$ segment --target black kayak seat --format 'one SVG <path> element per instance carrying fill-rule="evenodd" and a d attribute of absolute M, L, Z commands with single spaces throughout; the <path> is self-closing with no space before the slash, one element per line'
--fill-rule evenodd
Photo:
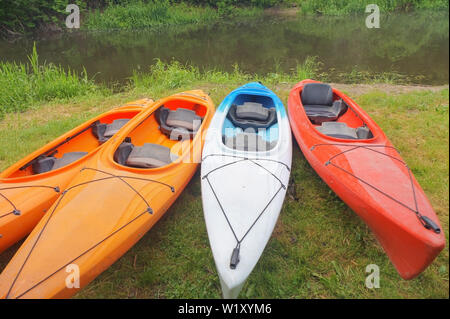
<path fill-rule="evenodd" d="M 140 168 L 154 168 L 164 166 L 171 163 L 178 158 L 178 156 L 170 152 L 170 148 L 158 144 L 146 143 L 142 146 L 135 146 L 130 142 L 123 142 L 116 151 L 114 155 L 114 160 L 121 165 Z"/>
<path fill-rule="evenodd" d="M 301 98 L 304 109 L 309 119 L 315 124 L 321 124 L 322 122 L 335 121 L 347 110 L 347 106 L 341 99 L 339 100 L 333 101 L 333 92 L 330 85 L 322 83 L 307 83 L 304 87 L 301 93 Z"/>
<path fill-rule="evenodd" d="M 367 139 L 373 137 L 372 133 L 370 131 L 366 126 L 362 126 L 357 128 L 353 128 L 349 127 L 346 123 L 340 122 L 322 122 L 321 126 L 317 126 L 316 129 L 325 135 L 337 138 L 348 139 Z"/>
<path fill-rule="evenodd" d="M 175 110 L 171 110 L 163 106 L 158 109 L 156 114 L 156 118 L 160 126 L 160 130 L 167 136 L 172 140 L 182 140 L 192 138 L 196 133 L 200 127 L 202 122 L 202 117 L 199 116 L 192 110 L 180 107 Z"/>
<path fill-rule="evenodd" d="M 68 152 L 63 154 L 62 158 L 57 158 L 53 156 L 45 156 L 38 158 L 36 162 L 32 164 L 32 169 L 35 174 L 39 174 L 43 173 L 63 167 L 83 157 L 89 153 L 86 152 Z"/>
<path fill-rule="evenodd" d="M 34 174 L 39 174 L 47 172 L 51 170 L 56 160 L 56 157 L 52 156 L 43 156 L 38 158 L 33 162 L 32 166 L 32 170 Z"/>
<path fill-rule="evenodd" d="M 263 104 L 251 102 L 245 102 L 241 105 L 232 104 L 226 117 L 233 123 L 235 127 L 243 128 L 241 129 L 246 130 L 249 128 L 257 129 L 262 128 L 268 128 L 277 122 L 276 111 L 274 107 L 270 108 L 267 108 L 262 105 Z"/>

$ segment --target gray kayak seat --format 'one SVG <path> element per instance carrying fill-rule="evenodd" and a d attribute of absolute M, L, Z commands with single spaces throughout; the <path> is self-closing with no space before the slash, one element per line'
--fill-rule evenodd
<path fill-rule="evenodd" d="M 170 111 L 167 117 L 166 123 L 173 127 L 177 127 L 186 129 L 192 131 L 197 131 L 201 124 L 201 117 L 199 116 L 192 110 L 181 108 L 179 108 L 174 111 Z"/>
<path fill-rule="evenodd" d="M 227 117 L 233 124 L 236 127 L 242 128 L 244 130 L 251 128 L 255 130 L 261 128 L 268 128 L 277 122 L 277 116 L 276 111 L 274 107 L 268 108 L 259 103 L 249 102 L 245 102 L 241 105 L 232 104 L 228 112 Z"/>
<path fill-rule="evenodd" d="M 175 110 L 171 110 L 163 106 L 157 110 L 156 117 L 157 120 L 160 125 L 160 130 L 167 136 L 172 140 L 181 140 L 191 138 L 194 136 L 200 127 L 202 122 L 202 117 L 198 116 L 195 111 L 179 107 Z"/>
<path fill-rule="evenodd" d="M 158 144 L 146 143 L 142 146 L 135 146 L 131 143 L 127 142 L 123 142 L 119 147 L 115 153 L 114 156 L 115 161 L 123 165 L 140 168 L 154 168 L 164 166 L 176 160 L 178 156 L 170 152 L 170 148 Z"/>
<path fill-rule="evenodd" d="M 234 136 L 227 137 L 227 136 L 224 137 L 224 141 L 225 145 L 231 148 L 236 150 L 247 151 L 267 151 L 273 148 L 276 142 L 272 143 L 263 139 L 261 136 L 255 133 L 243 132 L 245 133 L 239 133 Z"/>
<path fill-rule="evenodd" d="M 89 153 L 87 152 L 67 152 L 69 153 L 64 153 L 62 157 L 60 158 L 56 158 L 52 167 L 52 170 L 54 170 L 65 166 L 83 157 Z"/>
<path fill-rule="evenodd" d="M 264 107 L 259 103 L 251 102 L 244 102 L 244 104 L 236 108 L 236 116 L 241 119 L 247 119 L 261 121 L 267 121 L 267 120 L 269 116 L 269 109 L 268 109 Z"/>
<path fill-rule="evenodd" d="M 105 142 L 120 130 L 125 124 L 129 122 L 130 119 L 116 119 L 110 124 L 109 124 L 98 122 L 92 127 L 92 132 L 97 139 L 98 139 L 100 143 L 104 143 Z"/>
<path fill-rule="evenodd" d="M 130 119 L 117 119 L 112 122 L 112 123 L 107 125 L 104 135 L 104 136 L 109 138 L 111 137 L 119 131 L 124 125 L 128 123 Z"/>
<path fill-rule="evenodd" d="M 346 123 L 340 122 L 323 122 L 321 125 L 316 127 L 317 130 L 326 135 L 332 137 L 346 139 L 364 139 L 371 138 L 372 134 L 368 128 L 364 126 L 356 128 L 349 127 Z"/>
<path fill-rule="evenodd" d="M 304 87 L 301 93 L 301 98 L 304 109 L 309 119 L 315 124 L 320 124 L 324 122 L 333 121 L 337 120 L 338 117 L 345 113 L 347 106 L 342 100 L 333 101 L 333 92 L 330 85 L 321 83 L 307 83 Z"/>

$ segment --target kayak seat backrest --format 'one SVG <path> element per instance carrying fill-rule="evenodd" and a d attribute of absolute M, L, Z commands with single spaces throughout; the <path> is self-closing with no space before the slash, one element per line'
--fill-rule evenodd
<path fill-rule="evenodd" d="M 129 119 L 116 119 L 110 124 L 102 123 L 98 121 L 95 124 L 92 128 L 93 135 L 99 140 L 100 144 L 105 142 L 120 130 L 125 124 L 129 122 Z"/>
<path fill-rule="evenodd" d="M 43 155 L 42 157 L 37 159 L 32 165 L 32 169 L 34 174 L 39 174 L 47 172 L 51 170 L 56 160 L 56 158 L 52 156 L 44 157 Z"/>
<path fill-rule="evenodd" d="M 232 122 L 235 127 L 238 127 L 244 130 L 251 128 L 255 129 L 262 128 L 268 128 L 277 122 L 276 111 L 274 107 L 270 108 L 266 108 L 259 103 L 249 102 L 245 102 L 239 106 L 235 104 L 231 105 L 230 109 L 226 117 Z"/>
<path fill-rule="evenodd" d="M 301 92 L 301 98 L 304 109 L 311 122 L 315 124 L 320 124 L 324 122 L 333 121 L 337 120 L 347 109 L 347 105 L 341 100 L 333 100 L 333 92 L 330 85 L 321 83 L 307 83 Z"/>
<path fill-rule="evenodd" d="M 116 151 L 115 150 L 114 157 L 114 161 L 122 165 L 126 165 L 126 162 L 130 154 L 134 147 L 134 145 L 130 142 L 124 142 L 122 143 L 121 143 Z"/>
<path fill-rule="evenodd" d="M 133 167 L 142 168 L 154 168 L 164 166 L 170 163 L 178 158 L 178 156 L 170 152 L 170 148 L 158 144 L 146 143 L 142 146 L 135 146 L 129 142 L 123 142 L 116 151 L 114 155 L 114 160 L 119 164 Z"/>
<path fill-rule="evenodd" d="M 357 129 L 349 127 L 346 123 L 340 122 L 324 122 L 319 126 L 315 128 L 325 135 L 337 138 L 348 139 L 366 139 L 372 137 L 372 134 L 368 128 L 364 126 L 356 128 Z"/>
<path fill-rule="evenodd" d="M 357 132 L 358 139 L 368 139 L 373 137 L 373 135 L 372 133 L 367 126 L 361 126 L 356 129 L 356 134 Z"/>
<path fill-rule="evenodd" d="M 57 158 L 55 161 L 53 166 L 52 169 L 53 170 L 63 167 L 83 157 L 89 153 L 87 152 L 70 152 L 63 154 L 64 155 L 60 158 Z"/>
<path fill-rule="evenodd" d="M 256 133 L 242 132 L 244 133 L 238 133 L 233 136 L 224 136 L 224 141 L 225 145 L 231 148 L 236 150 L 247 151 L 267 151 L 273 148 L 276 142 L 272 143 L 263 139 L 261 136 Z"/>
<path fill-rule="evenodd" d="M 236 107 L 236 114 L 237 118 L 242 119 L 247 119 L 259 121 L 267 121 L 269 116 L 269 109 L 264 107 L 259 103 L 251 102 L 244 102 L 244 104 L 238 107 Z"/>
<path fill-rule="evenodd" d="M 107 125 L 104 135 L 105 137 L 109 138 L 111 137 L 119 131 L 125 124 L 129 122 L 129 119 L 117 119 L 112 122 L 112 123 Z"/>
<path fill-rule="evenodd" d="M 198 116 L 193 110 L 182 108 L 178 108 L 175 110 L 171 110 L 163 106 L 157 110 L 156 114 L 156 118 L 160 126 L 160 130 L 167 136 L 172 140 L 182 140 L 192 138 L 196 133 L 200 127 L 202 122 L 202 117 Z"/>

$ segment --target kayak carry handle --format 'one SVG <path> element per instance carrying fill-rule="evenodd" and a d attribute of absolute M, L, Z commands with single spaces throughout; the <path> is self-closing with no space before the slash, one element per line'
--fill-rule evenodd
<path fill-rule="evenodd" d="M 421 215 L 420 218 L 423 223 L 423 224 L 426 229 L 430 229 L 433 230 L 436 234 L 440 234 L 441 230 L 439 226 L 432 220 L 429 217 Z"/>
<path fill-rule="evenodd" d="M 230 262 L 230 268 L 232 269 L 236 269 L 236 267 L 239 262 L 239 244 L 235 249 L 234 247 L 232 254 Z"/>

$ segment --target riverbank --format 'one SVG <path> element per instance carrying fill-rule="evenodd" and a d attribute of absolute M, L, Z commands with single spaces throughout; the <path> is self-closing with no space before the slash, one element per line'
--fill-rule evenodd
<path fill-rule="evenodd" d="M 49 102 L 66 103 L 64 102 L 80 99 L 84 99 L 94 96 L 106 97 L 118 91 L 144 91 L 156 96 L 166 89 L 173 89 L 191 84 L 208 83 L 212 90 L 228 83 L 243 83 L 251 81 L 260 81 L 270 86 L 280 87 L 287 83 L 294 83 L 301 79 L 312 78 L 322 81 L 350 84 L 364 84 L 368 85 L 379 84 L 410 84 L 409 77 L 393 72 L 377 73 L 353 69 L 349 72 L 338 72 L 334 70 L 325 70 L 316 57 L 308 57 L 289 72 L 279 71 L 262 74 L 253 74 L 242 71 L 236 63 L 233 71 L 228 72 L 214 69 L 205 70 L 195 66 L 174 61 L 167 63 L 157 60 L 147 70 L 134 71 L 132 76 L 119 86 L 112 83 L 94 82 L 93 77 L 87 74 L 85 70 L 79 73 L 64 67 L 40 61 L 35 47 L 34 47 L 28 63 L 20 63 L 0 62 L 0 118 L 11 112 L 22 112 L 29 109 L 38 108 L 43 104 Z"/>
<path fill-rule="evenodd" d="M 338 15 L 344 15 L 357 14 L 364 15 L 366 6 L 373 3 L 373 1 L 363 1 L 357 0 L 339 1 L 317 0 L 291 0 L 290 2 L 298 8 L 300 14 Z M 441 10 L 448 10 L 450 4 L 445 0 L 397 0 L 393 1 L 389 0 L 376 1 L 376 4 L 382 13 L 401 12 L 408 12 L 426 10 L 434 11 Z"/>
<path fill-rule="evenodd" d="M 263 12 L 262 8 L 256 7 L 220 7 L 216 8 L 209 6 L 193 6 L 185 3 L 171 4 L 167 1 L 143 3 L 138 1 L 130 3 L 111 5 L 104 8 L 90 11 L 85 13 L 84 22 L 81 27 L 82 30 L 106 30 L 129 29 L 158 28 L 170 26 L 190 25 L 207 24 L 216 22 L 224 18 L 237 18 L 261 16 Z"/>
<path fill-rule="evenodd" d="M 449 252 L 448 246 L 425 272 L 412 281 L 405 281 L 400 278 L 368 227 L 342 202 L 333 194 L 312 169 L 294 142 L 291 185 L 275 230 L 259 262 L 242 291 L 241 298 L 448 298 Z M 127 253 L 79 294 L 77 298 L 220 298 L 220 287 L 203 220 L 200 185 L 200 178 L 197 173 L 184 192 L 162 219 Z M 346 92 L 370 114 L 399 149 L 429 198 L 439 217 L 448 242 L 449 226 L 449 170 L 449 92 L 448 85 L 436 87 L 416 86 L 400 86 L 389 84 L 334 84 Z M 128 101 L 143 97 L 159 98 L 188 89 L 199 88 L 209 92 L 216 106 L 233 89 L 251 79 L 236 71 L 235 74 L 212 72 L 207 75 L 195 70 L 162 65 L 153 67 L 152 75 L 137 75 L 124 92 L 104 94 L 95 90 L 89 94 L 61 101 L 44 102 L 24 112 L 6 114 L 0 122 L 0 170 L 4 169 L 27 154 L 91 117 Z M 299 80 L 308 76 L 306 70 L 296 77 L 272 79 L 265 78 L 265 84 L 275 92 L 286 106 L 289 89 Z M 370 290 L 364 286 L 366 264 L 376 263 L 381 269 L 381 288 Z M 16 245 L 0 256 L 0 272 L 19 246 Z"/>

